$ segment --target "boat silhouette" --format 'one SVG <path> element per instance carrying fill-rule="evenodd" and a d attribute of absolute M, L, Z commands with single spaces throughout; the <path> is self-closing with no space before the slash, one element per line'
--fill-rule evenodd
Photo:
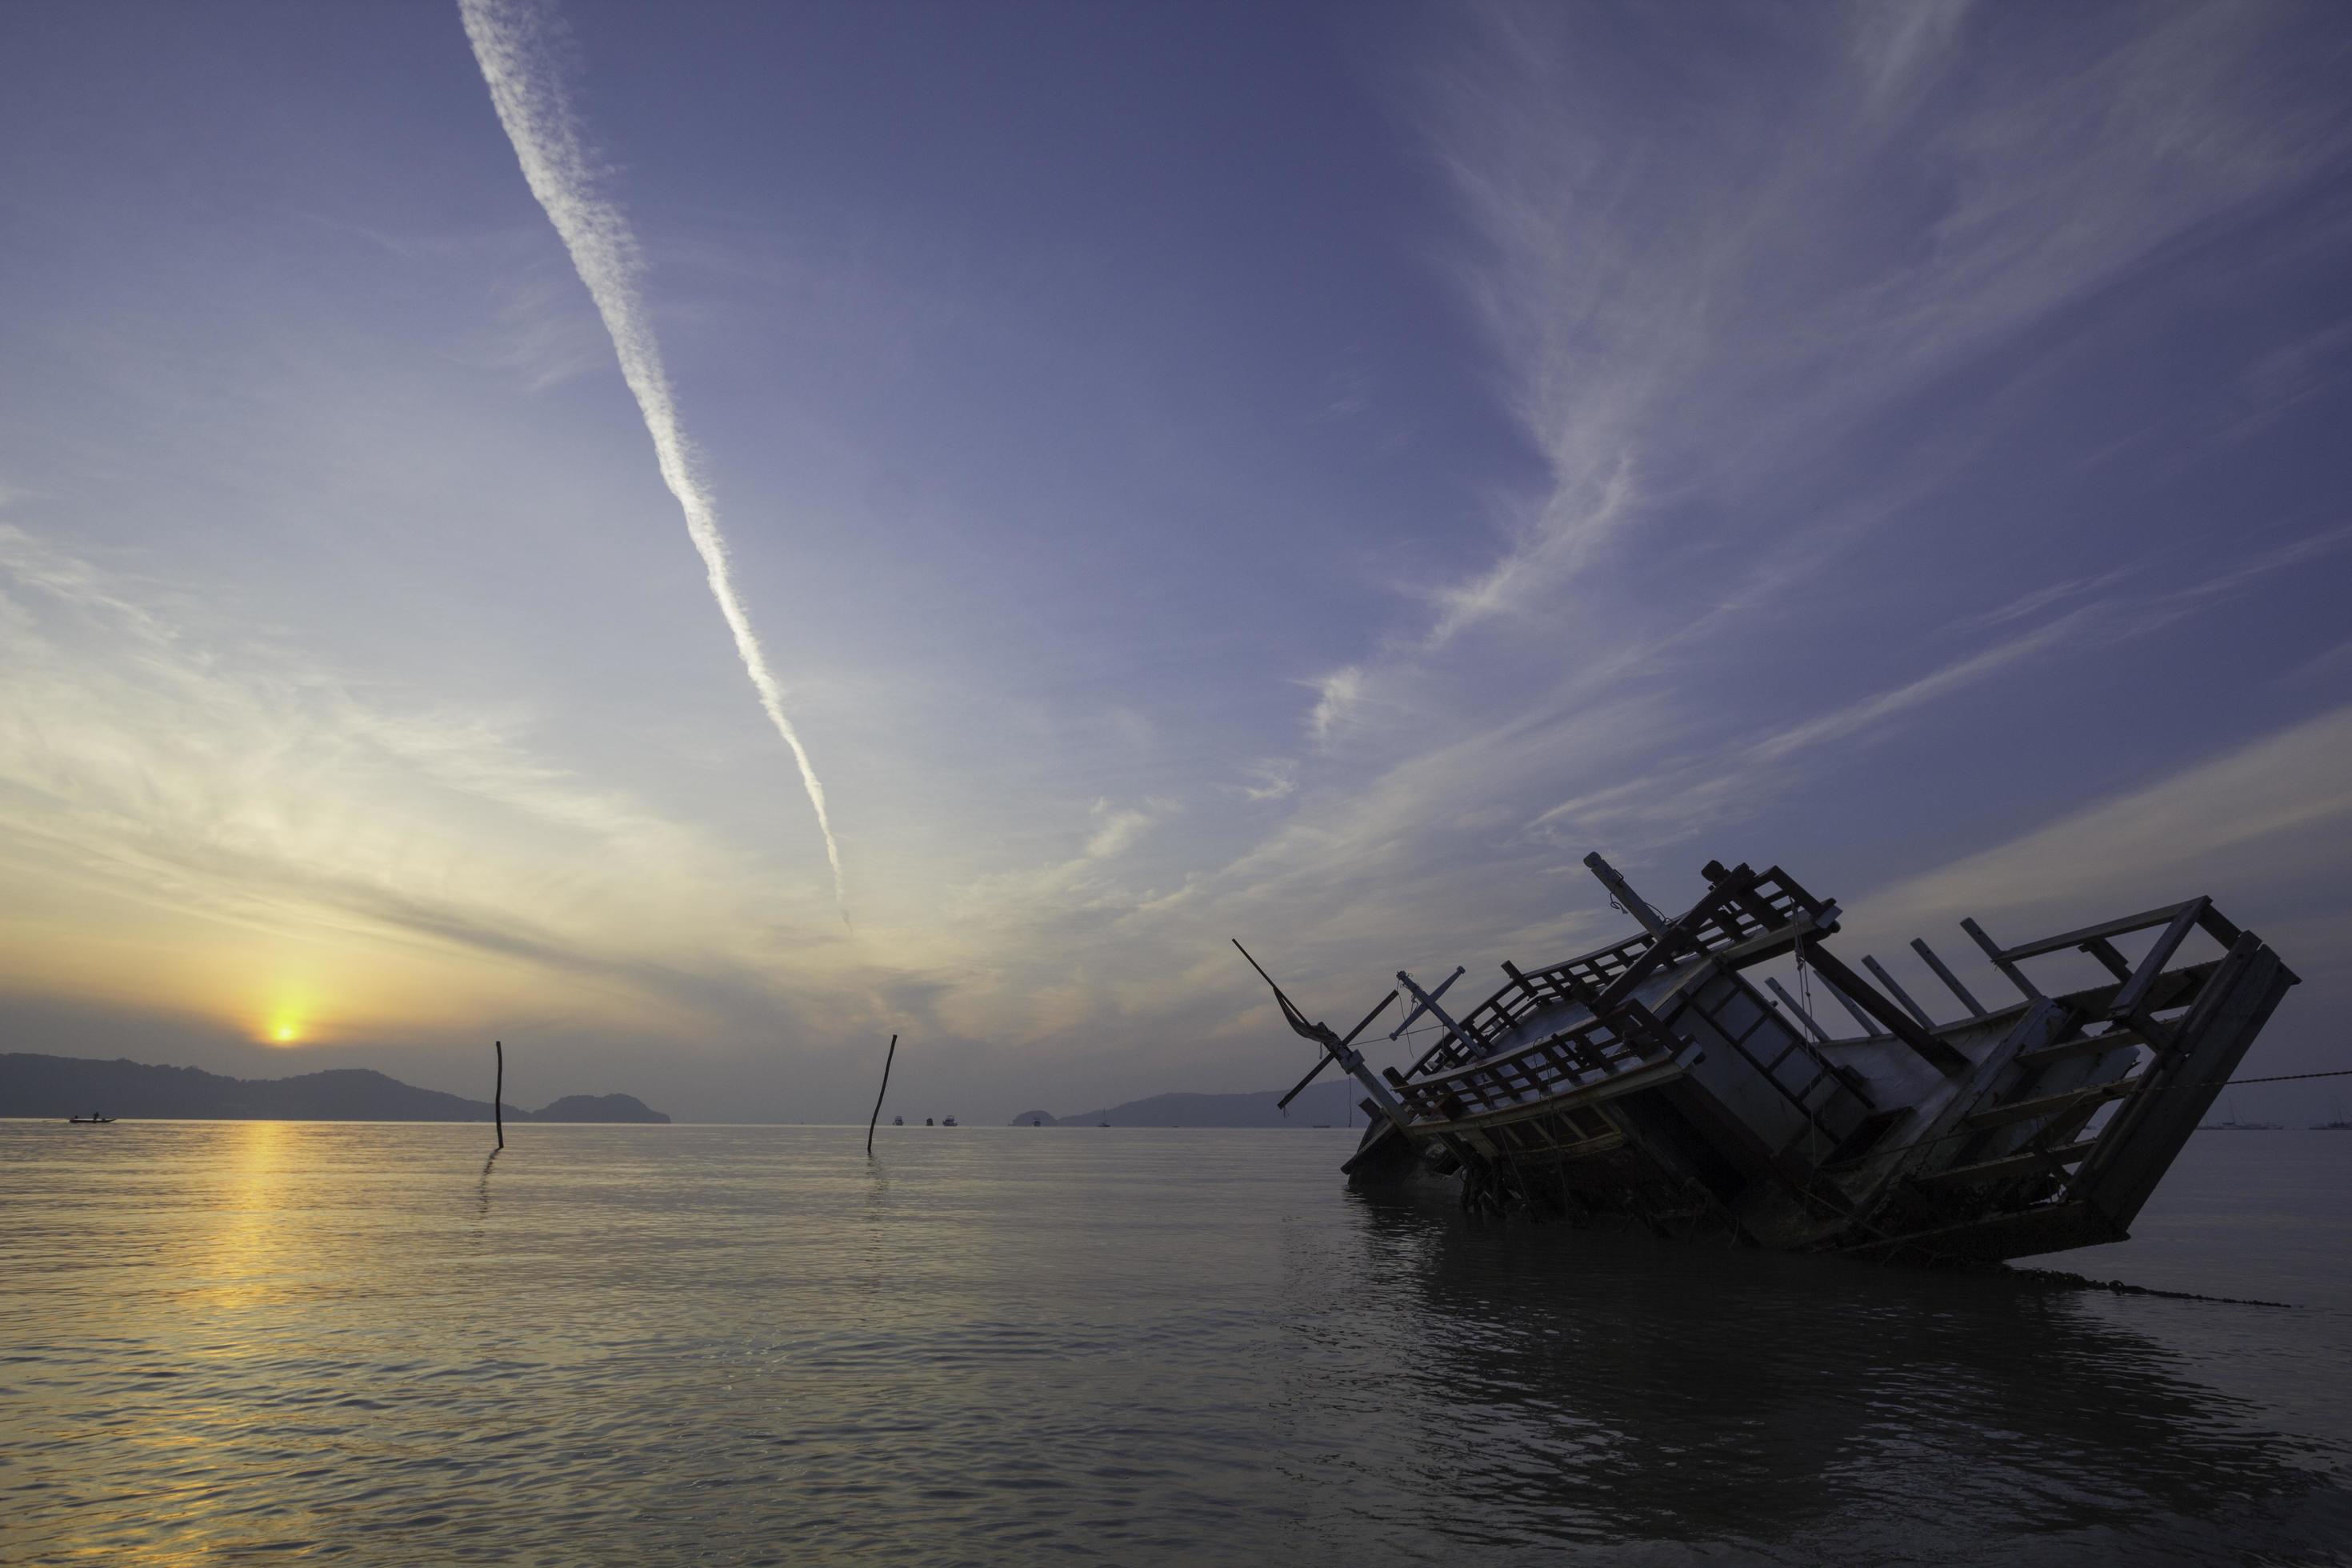
<path fill-rule="evenodd" d="M 1370 1125 L 1341 1172 L 1360 1189 L 1430 1180 L 1452 1184 L 1464 1209 L 1636 1224 L 1659 1235 L 1891 1261 L 1984 1262 L 2126 1239 L 2129 1226 L 2296 976 L 2263 941 L 2223 917 L 2206 896 L 2009 946 L 1968 920 L 1961 926 L 2019 999 L 1986 1006 L 1922 940 L 1910 945 L 1962 1009 L 1940 1023 L 1873 956 L 1851 968 L 1830 949 L 1843 914 L 1779 868 L 1705 866 L 1707 893 L 1677 919 L 1660 913 L 1597 853 L 1585 864 L 1641 930 L 1616 942 L 1542 968 L 1501 964 L 1507 984 L 1475 1006 L 1444 1000 L 1464 968 L 1426 987 L 1405 973 L 1346 1036 L 1307 1016 L 1248 952 L 1291 1030 L 1318 1047 L 1318 1061 L 1278 1103 L 1285 1108 L 1334 1063 L 1360 1085 Z M 1439 1038 L 1406 1069 L 1376 1070 L 1354 1044 L 1395 1002 L 1403 1013 L 1387 1037 L 1396 1042 L 1425 1017 Z M 2071 953 L 2089 957 L 2106 976 L 2085 990 L 2047 990 L 2022 966 Z M 1860 1033 L 1838 1037 L 1815 1016 L 1814 991 L 1851 1016 Z M 1773 960 L 1790 963 L 1796 989 L 1750 976 Z M 2127 938 L 2147 944 L 2136 959 L 2116 944 Z M 2190 957 L 2192 936 L 2220 957 Z M 2270 1130 L 2231 1118 L 2221 1128 Z"/>

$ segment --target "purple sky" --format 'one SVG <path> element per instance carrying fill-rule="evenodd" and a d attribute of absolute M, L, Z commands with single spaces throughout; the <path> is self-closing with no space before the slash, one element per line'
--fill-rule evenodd
<path fill-rule="evenodd" d="M 278 1073 L 358 1063 L 478 1095 L 492 1036 L 509 1042 L 513 1098 L 625 1089 L 689 1119 L 857 1117 L 893 1029 L 910 1104 L 976 1121 L 1158 1091 L 1287 1084 L 1305 1059 L 1224 940 L 1240 935 L 1314 1013 L 1350 1023 L 1395 971 L 1549 962 L 1623 928 L 1579 861 L 1600 847 L 1660 905 L 1687 902 L 1707 858 L 1781 864 L 1850 910 L 1848 946 L 1921 980 L 1908 936 L 1964 958 L 1963 913 L 2010 941 L 2206 892 L 2305 975 L 2246 1073 L 2344 1067 L 2352 930 L 2352 13 L 2335 5 L 757 5 L 489 7 L 543 26 L 518 68 L 566 94 L 581 196 L 615 220 L 623 304 L 657 357 L 680 461 L 730 549 L 732 588 L 831 807 L 845 923 L 808 792 L 724 622 L 581 261 L 534 195 L 456 6 L 75 4 L 12 5 L 0 41 L 0 1046 Z M 2243 1094 L 2246 1114 L 2332 1109 L 2326 1084 Z"/>

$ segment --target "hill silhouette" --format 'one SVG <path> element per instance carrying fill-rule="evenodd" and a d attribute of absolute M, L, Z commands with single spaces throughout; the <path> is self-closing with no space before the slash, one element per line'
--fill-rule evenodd
<path fill-rule="evenodd" d="M 61 1117 L 92 1112 L 135 1119 L 490 1121 L 491 1103 L 408 1085 L 373 1069 L 336 1068 L 277 1079 L 241 1079 L 187 1068 L 25 1053 L 0 1053 L 0 1117 Z M 502 1109 L 508 1121 L 612 1121 L 667 1123 L 670 1118 L 626 1094 L 566 1096 L 535 1113 L 509 1104 Z"/>

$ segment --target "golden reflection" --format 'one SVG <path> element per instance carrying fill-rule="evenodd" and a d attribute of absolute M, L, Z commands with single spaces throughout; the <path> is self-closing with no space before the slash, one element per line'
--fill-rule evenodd
<path fill-rule="evenodd" d="M 209 1303 L 231 1309 L 256 1305 L 270 1298 L 284 1262 L 279 1222 L 284 1201 L 283 1174 L 299 1130 L 279 1121 L 256 1121 L 232 1124 L 225 1161 L 227 1173 L 219 1193 L 224 1222 L 216 1232 L 205 1270 Z"/>

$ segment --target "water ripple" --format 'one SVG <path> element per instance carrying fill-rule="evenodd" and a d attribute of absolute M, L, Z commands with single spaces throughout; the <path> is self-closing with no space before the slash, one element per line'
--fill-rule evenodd
<path fill-rule="evenodd" d="M 2352 1140 L 2242 1140 L 2226 1157 L 2306 1161 L 2308 1169 L 2188 1171 L 2172 1213 L 2098 1265 L 2158 1289 L 2294 1299 L 2292 1312 L 1663 1245 L 1632 1235 L 1472 1223 L 1440 1199 L 1369 1200 L 1339 1187 L 1339 1135 L 886 1130 L 877 1167 L 839 1130 L 530 1128 L 488 1172 L 478 1129 L 367 1125 L 120 1124 L 100 1140 L 27 1122 L 0 1125 L 0 1561 L 30 1563 L 341 1555 L 366 1562 L 664 1563 L 1121 1561 L 1759 1563 L 2345 1561 L 2348 1424 L 2335 1397 L 2352 1338 L 2340 1193 Z M 2274 1224 L 2215 1223 L 2255 1190 Z"/>

